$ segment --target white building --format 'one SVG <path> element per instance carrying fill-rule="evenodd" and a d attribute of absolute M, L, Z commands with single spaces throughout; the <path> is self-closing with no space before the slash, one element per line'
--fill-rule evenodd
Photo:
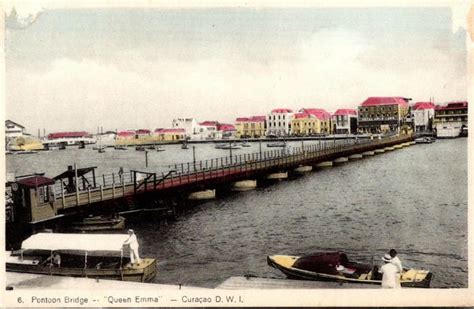
<path fill-rule="evenodd" d="M 193 118 L 174 118 L 172 122 L 172 128 L 177 128 L 184 129 L 187 138 L 192 139 L 200 138 L 201 136 L 201 128 L 197 121 Z"/>
<path fill-rule="evenodd" d="M 24 135 L 24 126 L 21 125 L 10 120 L 6 120 L 5 123 L 5 127 L 6 131 L 5 132 L 5 136 L 6 138 L 10 138 L 19 137 Z"/>
<path fill-rule="evenodd" d="M 285 108 L 278 108 L 280 109 L 275 109 L 270 112 L 267 116 L 267 125 L 266 136 L 288 136 L 291 131 L 291 122 L 293 115 L 293 110 Z"/>
<path fill-rule="evenodd" d="M 222 138 L 222 134 L 223 133 L 218 130 L 219 125 L 218 121 L 206 121 L 199 123 L 200 139 L 218 139 Z"/>
<path fill-rule="evenodd" d="M 418 102 L 414 104 L 411 110 L 413 124 L 415 132 L 426 131 L 431 131 L 435 112 L 435 104 L 428 102 Z"/>
<path fill-rule="evenodd" d="M 334 127 L 334 134 L 352 134 L 357 133 L 357 111 L 353 109 L 338 109 L 332 116 Z"/>

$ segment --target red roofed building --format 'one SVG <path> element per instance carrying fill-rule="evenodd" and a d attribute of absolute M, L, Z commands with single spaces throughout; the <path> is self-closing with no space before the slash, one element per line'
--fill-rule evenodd
<path fill-rule="evenodd" d="M 235 134 L 237 138 L 259 138 L 265 136 L 266 126 L 266 116 L 253 116 L 249 117 L 242 117 L 236 118 L 236 122 L 235 126 L 236 132 Z"/>
<path fill-rule="evenodd" d="M 339 109 L 332 115 L 334 130 L 334 134 L 352 134 L 357 133 L 357 111 L 353 109 Z"/>
<path fill-rule="evenodd" d="M 87 132 L 83 131 L 77 131 L 75 132 L 60 132 L 52 133 L 48 134 L 47 138 L 50 140 L 56 139 L 73 138 L 81 138 L 88 137 L 91 135 Z"/>
<path fill-rule="evenodd" d="M 159 141 L 173 141 L 184 140 L 186 137 L 186 130 L 183 128 L 160 128 L 154 130 L 154 135 L 156 135 L 157 136 Z"/>
<path fill-rule="evenodd" d="M 290 135 L 291 131 L 291 121 L 293 117 L 293 110 L 286 108 L 278 108 L 273 110 L 267 115 L 266 124 L 266 136 L 286 136 Z"/>
<path fill-rule="evenodd" d="M 365 133 L 399 132 L 402 126 L 404 126 L 409 115 L 409 108 L 408 101 L 412 99 L 401 97 L 370 97 L 363 101 L 358 108 L 358 130 Z"/>
<path fill-rule="evenodd" d="M 435 105 L 430 102 L 417 102 L 412 106 L 411 111 L 415 132 L 430 131 L 432 130 L 433 120 L 435 112 Z"/>
<path fill-rule="evenodd" d="M 47 139 L 42 143 L 49 146 L 54 144 L 59 145 L 71 145 L 88 144 L 95 143 L 95 139 L 88 132 L 82 131 L 75 131 L 71 132 L 57 132 L 48 134 Z"/>
<path fill-rule="evenodd" d="M 441 106 L 439 105 L 435 107 L 435 123 L 454 122 L 460 122 L 464 125 L 467 125 L 468 121 L 468 101 L 463 101 L 461 102 L 451 102 L 446 105 Z"/>
<path fill-rule="evenodd" d="M 331 116 L 328 112 L 323 109 L 309 108 L 302 108 L 299 112 L 294 114 L 291 123 L 291 134 L 294 135 L 300 136 L 316 134 L 327 134 L 331 133 Z"/>
<path fill-rule="evenodd" d="M 128 130 L 130 131 L 120 131 L 117 133 L 117 137 L 118 139 L 123 138 L 135 138 L 135 133 L 136 135 L 135 131 Z"/>
<path fill-rule="evenodd" d="M 149 136 L 151 133 L 151 131 L 147 129 L 140 129 L 136 130 L 136 132 L 137 138 L 141 136 Z"/>

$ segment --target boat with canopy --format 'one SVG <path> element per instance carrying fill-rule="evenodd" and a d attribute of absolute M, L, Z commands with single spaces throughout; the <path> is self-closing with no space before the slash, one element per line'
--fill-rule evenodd
<path fill-rule="evenodd" d="M 82 234 L 60 233 L 38 233 L 23 241 L 20 250 L 6 253 L 6 270 L 12 272 L 33 273 L 47 275 L 82 277 L 102 279 L 110 279 L 126 281 L 145 282 L 151 281 L 156 276 L 156 260 L 152 258 L 144 258 L 133 264 L 130 260 L 130 246 L 126 243 L 129 238 L 128 234 Z"/>
<path fill-rule="evenodd" d="M 377 266 L 350 261 L 345 253 L 337 252 L 326 252 L 322 253 L 317 253 L 304 256 L 272 255 L 267 257 L 267 261 L 268 265 L 274 267 L 284 273 L 289 279 L 332 281 L 381 285 L 382 276 L 378 271 Z M 433 274 L 427 270 L 415 269 L 412 268 L 408 269 L 404 269 L 400 277 L 400 282 L 402 287 L 410 287 L 429 288 Z"/>

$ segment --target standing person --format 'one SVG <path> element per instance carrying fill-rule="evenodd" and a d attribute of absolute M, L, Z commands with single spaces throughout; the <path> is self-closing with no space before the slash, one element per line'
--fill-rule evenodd
<path fill-rule="evenodd" d="M 397 255 L 397 251 L 395 249 L 391 249 L 389 252 L 391 259 L 390 263 L 394 264 L 397 268 L 399 273 L 401 274 L 403 271 L 402 263 L 401 262 Z"/>
<path fill-rule="evenodd" d="M 401 288 L 399 277 L 398 267 L 391 263 L 392 258 L 391 258 L 390 254 L 385 254 L 383 258 L 381 259 L 386 263 L 380 268 L 379 272 L 383 274 L 382 279 L 382 288 Z"/>
<path fill-rule="evenodd" d="M 124 244 L 129 246 L 130 256 L 130 260 L 132 264 L 136 262 L 140 264 L 141 260 L 139 256 L 139 252 L 138 250 L 139 246 L 138 241 L 134 232 L 132 229 L 129 229 L 128 232 L 129 237 L 128 238 L 124 243 Z"/>

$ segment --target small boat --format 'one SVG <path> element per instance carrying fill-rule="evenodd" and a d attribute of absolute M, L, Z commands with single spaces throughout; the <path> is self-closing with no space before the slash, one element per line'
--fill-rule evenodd
<path fill-rule="evenodd" d="M 98 149 L 98 153 L 104 153 L 105 151 L 105 147 L 102 147 Z"/>
<path fill-rule="evenodd" d="M 306 280 L 331 281 L 368 284 L 381 285 L 381 275 L 378 271 L 378 267 L 376 266 L 350 261 L 345 253 L 335 252 L 327 252 L 323 253 L 318 253 L 300 257 L 298 256 L 276 255 L 267 257 L 267 261 L 268 265 L 274 267 L 284 273 L 288 278 Z M 405 269 L 401 275 L 400 282 L 402 287 L 408 287 L 429 288 L 431 280 L 433 275 L 429 270 L 409 269 Z"/>
<path fill-rule="evenodd" d="M 251 147 L 251 144 L 245 141 L 246 142 L 242 142 L 241 145 L 243 147 Z"/>
<path fill-rule="evenodd" d="M 181 149 L 189 149 L 189 146 L 187 142 L 185 142 L 181 145 Z"/>
<path fill-rule="evenodd" d="M 145 147 L 143 146 L 136 146 L 135 150 L 136 148 L 136 151 L 145 151 Z"/>
<path fill-rule="evenodd" d="M 284 142 L 276 142 L 267 144 L 267 147 L 286 147 L 287 143 L 286 145 L 286 142 L 282 141 Z"/>
<path fill-rule="evenodd" d="M 77 231 L 92 231 L 113 230 L 121 230 L 125 228 L 125 218 L 120 216 L 113 217 L 101 216 L 91 216 L 85 218 L 81 221 L 73 223 L 73 229 Z"/>
<path fill-rule="evenodd" d="M 158 152 L 165 151 L 166 149 L 165 148 L 161 146 L 158 146 L 154 149 Z"/>
<path fill-rule="evenodd" d="M 114 146 L 114 149 L 117 150 L 127 150 L 127 147 L 125 146 Z"/>
<path fill-rule="evenodd" d="M 38 233 L 23 241 L 21 249 L 6 255 L 6 270 L 10 272 L 30 273 L 46 275 L 66 276 L 141 282 L 149 282 L 156 276 L 156 259 L 150 258 L 144 258 L 135 263 L 131 263 L 129 256 L 130 247 L 124 243 L 130 238 L 128 234 L 84 234 L 50 233 Z"/>
<path fill-rule="evenodd" d="M 154 145 L 150 145 L 152 146 L 147 146 L 146 149 L 155 150 L 156 148 L 156 146 Z"/>
<path fill-rule="evenodd" d="M 226 150 L 231 149 L 241 149 L 242 147 L 242 146 L 235 144 L 226 144 L 228 145 L 224 145 L 217 149 L 222 149 Z"/>
<path fill-rule="evenodd" d="M 39 152 L 37 151 L 27 150 L 23 150 L 21 151 L 15 151 L 14 153 L 15 155 L 30 154 L 35 154 Z"/>
<path fill-rule="evenodd" d="M 215 145 L 215 149 L 224 149 L 222 148 L 228 146 L 228 144 L 226 143 L 219 143 Z"/>
<path fill-rule="evenodd" d="M 429 137 L 418 137 L 420 138 L 416 138 L 415 141 L 418 144 L 429 144 L 433 142 L 433 140 Z"/>

